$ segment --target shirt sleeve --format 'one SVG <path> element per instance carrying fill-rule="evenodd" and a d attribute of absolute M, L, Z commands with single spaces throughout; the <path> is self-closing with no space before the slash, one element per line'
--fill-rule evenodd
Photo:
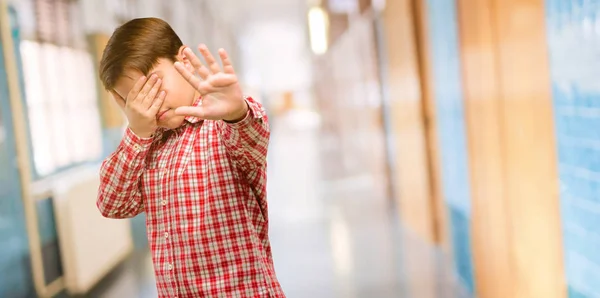
<path fill-rule="evenodd" d="M 223 142 L 237 167 L 243 171 L 251 171 L 266 164 L 266 160 L 270 135 L 270 129 L 267 115 L 262 105 L 250 97 L 246 97 L 245 100 L 249 108 L 246 117 L 242 120 L 234 123 L 230 123 L 223 121 L 218 121 L 217 126 Z"/>
<path fill-rule="evenodd" d="M 141 195 L 140 188 L 140 179 L 142 175 L 146 156 L 152 143 L 152 138 L 141 138 L 136 135 L 128 127 L 121 142 L 116 151 L 103 161 L 100 171 L 100 183 L 97 201 L 97 206 L 102 215 L 109 218 L 128 218 L 133 217 L 144 211 L 144 206 Z"/>

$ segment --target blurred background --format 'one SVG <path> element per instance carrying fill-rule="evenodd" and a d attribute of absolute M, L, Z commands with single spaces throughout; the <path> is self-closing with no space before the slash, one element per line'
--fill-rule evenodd
<path fill-rule="evenodd" d="M 600 1 L 584 0 L 102 0 L 0 0 L 0 297 L 157 297 L 143 214 L 131 220 L 104 220 L 95 207 L 99 164 L 119 143 L 127 122 L 97 81 L 97 65 L 107 40 L 118 25 L 137 17 L 159 17 L 169 22 L 187 45 L 207 44 L 212 51 L 222 47 L 229 51 L 246 93 L 263 102 L 270 117 L 272 133 L 269 155 L 270 232 L 277 275 L 288 297 L 319 297 L 368 298 L 391 297 L 571 298 L 600 297 L 600 119 Z"/>

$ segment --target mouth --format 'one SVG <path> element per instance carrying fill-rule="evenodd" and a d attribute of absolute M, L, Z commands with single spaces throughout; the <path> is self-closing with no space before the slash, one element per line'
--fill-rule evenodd
<path fill-rule="evenodd" d="M 163 117 L 169 110 L 164 110 L 166 111 L 159 112 L 156 117 L 159 120 L 161 120 Z"/>

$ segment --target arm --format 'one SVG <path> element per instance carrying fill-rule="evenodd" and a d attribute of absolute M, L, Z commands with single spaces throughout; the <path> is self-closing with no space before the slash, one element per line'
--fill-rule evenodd
<path fill-rule="evenodd" d="M 265 164 L 270 134 L 268 119 L 262 105 L 249 97 L 245 98 L 248 107 L 248 111 L 245 117 L 240 121 L 233 123 L 222 121 L 217 121 L 217 127 L 222 141 L 233 158 L 239 169 L 243 171 L 250 171 Z"/>
<path fill-rule="evenodd" d="M 98 193 L 97 204 L 98 209 L 103 216 L 109 218 L 129 218 L 135 216 L 144 211 L 144 206 L 139 187 L 139 181 L 143 171 L 145 158 L 152 142 L 152 138 L 139 138 L 128 128 L 122 141 L 117 150 L 108 157 L 102 164 L 100 172 L 100 185 Z"/>
<path fill-rule="evenodd" d="M 201 96 L 201 102 L 195 106 L 179 107 L 175 110 L 176 115 L 191 116 L 206 120 L 215 120 L 215 125 L 221 141 L 227 149 L 228 155 L 233 158 L 235 166 L 243 172 L 251 171 L 266 164 L 266 156 L 270 133 L 268 120 L 263 108 L 258 102 L 248 97 L 244 98 L 237 76 L 229 58 L 225 50 L 220 48 L 219 53 L 223 66 L 221 67 L 205 45 L 200 45 L 199 49 L 206 61 L 207 67 L 200 60 L 189 48 L 184 49 L 185 59 L 174 63 L 176 69 Z"/>

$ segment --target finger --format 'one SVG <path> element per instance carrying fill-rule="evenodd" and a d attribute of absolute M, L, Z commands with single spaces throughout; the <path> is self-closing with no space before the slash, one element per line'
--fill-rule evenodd
<path fill-rule="evenodd" d="M 127 100 L 128 99 L 134 100 L 139 93 L 142 89 L 147 80 L 147 77 L 145 76 L 141 76 L 138 80 L 134 85 L 134 86 L 130 91 L 127 96 Z"/>
<path fill-rule="evenodd" d="M 184 107 L 180 107 L 175 110 L 175 114 L 177 115 L 186 116 L 192 116 L 204 119 L 205 113 L 205 109 L 201 106 L 193 106 L 195 107 L 190 106 L 186 106 Z"/>
<path fill-rule="evenodd" d="M 223 69 L 225 73 L 230 74 L 235 74 L 235 72 L 232 64 L 227 53 L 223 48 L 219 49 L 219 54 L 221 58 L 223 65 Z"/>
<path fill-rule="evenodd" d="M 175 62 L 174 66 L 181 76 L 193 87 L 194 87 L 197 91 L 202 81 L 198 78 L 191 72 L 187 69 L 185 67 L 182 62 Z"/>
<path fill-rule="evenodd" d="M 217 62 L 210 52 L 206 46 L 206 45 L 203 44 L 199 46 L 199 49 L 206 61 L 211 72 L 213 73 L 217 73 L 221 72 L 221 69 Z"/>
<path fill-rule="evenodd" d="M 116 103 L 118 104 L 120 108 L 124 110 L 125 108 L 126 103 L 124 99 L 118 94 L 114 91 L 110 91 L 111 94 Z"/>
<path fill-rule="evenodd" d="M 152 103 L 155 99 L 156 98 L 162 84 L 162 80 L 159 78 L 154 84 L 152 87 L 152 88 L 144 99 L 143 102 L 144 106 L 148 107 L 149 108 L 152 104 Z"/>
<path fill-rule="evenodd" d="M 210 71 L 205 67 L 201 61 L 193 52 L 190 48 L 186 48 L 184 51 L 184 55 L 188 58 L 193 66 L 196 70 L 200 76 L 204 80 L 210 75 Z"/>
<path fill-rule="evenodd" d="M 161 91 L 158 96 L 158 97 L 155 98 L 150 107 L 149 111 L 152 115 L 156 116 L 162 105 L 166 96 L 166 92 L 165 91 Z"/>
<path fill-rule="evenodd" d="M 143 102 L 146 97 L 152 89 L 158 79 L 158 77 L 156 74 L 152 74 L 150 78 L 146 83 L 142 89 L 137 95 L 135 100 L 139 102 Z"/>
<path fill-rule="evenodd" d="M 227 87 L 232 85 L 238 82 L 237 77 L 237 76 L 233 74 L 229 74 L 221 73 L 220 74 L 214 75 L 209 78 L 206 82 L 214 87 L 219 88 Z"/>

